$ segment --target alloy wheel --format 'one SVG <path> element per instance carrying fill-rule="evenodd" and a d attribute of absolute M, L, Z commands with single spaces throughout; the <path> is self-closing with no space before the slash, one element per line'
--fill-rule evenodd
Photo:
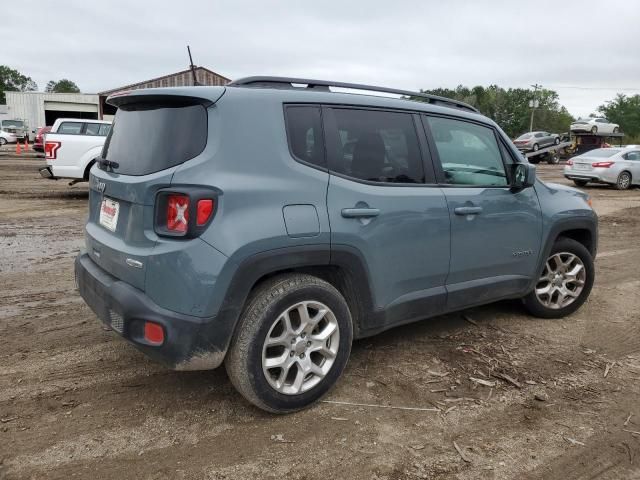
<path fill-rule="evenodd" d="M 627 172 L 623 172 L 619 175 L 618 180 L 618 182 L 617 182 L 620 189 L 625 189 L 629 188 L 630 184 L 631 181 L 630 176 Z"/>
<path fill-rule="evenodd" d="M 579 297 L 583 290 L 586 278 L 586 270 L 584 264 L 580 258 L 573 253 L 565 252 L 560 252 L 552 255 L 547 261 L 542 275 L 538 281 L 535 290 L 536 297 L 541 304 L 552 309 L 560 309 L 566 307 L 571 304 Z"/>
<path fill-rule="evenodd" d="M 297 395 L 310 390 L 321 382 L 333 366 L 338 352 L 340 337 L 339 327 L 335 314 L 325 304 L 314 301 L 304 301 L 295 304 L 279 315 L 268 331 L 262 350 L 262 368 L 266 379 L 270 386 L 280 393 L 288 395 Z"/>

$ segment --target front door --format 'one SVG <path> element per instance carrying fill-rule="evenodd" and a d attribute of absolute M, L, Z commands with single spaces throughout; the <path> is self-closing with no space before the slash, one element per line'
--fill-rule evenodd
<path fill-rule="evenodd" d="M 327 203 L 331 229 L 332 255 L 344 249 L 357 253 L 367 266 L 369 279 L 360 279 L 371 286 L 374 313 L 363 320 L 365 330 L 429 316 L 442 312 L 446 305 L 446 291 L 444 285 L 449 266 L 449 214 L 442 190 L 433 184 L 434 176 L 429 162 L 425 172 L 418 134 L 419 116 L 400 112 L 339 107 L 323 109 L 330 174 Z"/>
<path fill-rule="evenodd" d="M 541 246 L 542 219 L 539 203 L 534 189 L 530 188 L 515 192 L 510 188 L 506 165 L 514 163 L 492 127 L 460 119 L 424 115 L 423 122 L 435 151 L 434 165 L 447 201 L 451 222 L 451 256 L 450 269 L 446 283 L 450 310 L 526 293 L 527 288 L 536 272 L 537 260 Z"/>

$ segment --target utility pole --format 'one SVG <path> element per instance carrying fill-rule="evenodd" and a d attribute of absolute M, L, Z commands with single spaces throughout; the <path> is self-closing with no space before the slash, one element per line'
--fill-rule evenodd
<path fill-rule="evenodd" d="M 530 126 L 530 130 L 528 131 L 532 132 L 533 128 L 534 113 L 535 109 L 539 107 L 539 102 L 536 97 L 537 90 L 543 86 L 541 85 L 537 84 L 531 85 L 534 89 L 534 93 L 533 98 L 529 103 L 529 105 L 531 108 Z"/>

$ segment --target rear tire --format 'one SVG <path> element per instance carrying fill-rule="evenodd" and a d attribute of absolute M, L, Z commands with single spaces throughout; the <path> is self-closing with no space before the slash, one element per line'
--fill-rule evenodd
<path fill-rule="evenodd" d="M 8 143 L 6 139 L 1 137 L 0 138 L 0 146 L 3 146 L 7 144 Z"/>
<path fill-rule="evenodd" d="M 619 175 L 616 182 L 615 187 L 618 190 L 625 190 L 630 188 L 632 178 L 630 173 L 626 171 L 622 171 Z"/>
<path fill-rule="evenodd" d="M 225 360 L 225 366 L 232 384 L 250 402 L 261 409 L 274 413 L 287 413 L 304 409 L 324 396 L 336 383 L 348 361 L 353 335 L 351 314 L 345 300 L 338 290 L 328 283 L 314 276 L 303 274 L 285 274 L 267 280 L 252 293 L 243 312 Z"/>
<path fill-rule="evenodd" d="M 560 143 L 560 139 L 556 137 L 554 141 L 554 144 L 557 145 Z"/>
<path fill-rule="evenodd" d="M 616 127 L 613 129 L 613 133 L 615 134 L 619 133 L 619 129 L 620 128 Z"/>
<path fill-rule="evenodd" d="M 539 150 L 539 146 L 537 143 L 533 145 L 533 151 L 535 152 Z"/>
<path fill-rule="evenodd" d="M 549 153 L 548 160 L 547 158 L 547 163 L 551 165 L 557 164 L 560 162 L 560 158 L 558 154 L 556 153 Z"/>
<path fill-rule="evenodd" d="M 598 131 L 598 130 L 597 126 L 593 126 L 591 130 L 591 133 L 594 135 L 596 135 Z"/>
<path fill-rule="evenodd" d="M 579 187 L 584 187 L 588 184 L 588 180 L 573 180 L 574 184 Z"/>
<path fill-rule="evenodd" d="M 524 306 L 529 313 L 540 318 L 561 318 L 575 312 L 587 300 L 593 285 L 595 274 L 593 259 L 590 253 L 584 245 L 572 239 L 561 237 L 556 240 L 546 261 L 544 270 L 533 291 L 523 298 Z M 549 291 L 545 292 L 548 286 Z"/>

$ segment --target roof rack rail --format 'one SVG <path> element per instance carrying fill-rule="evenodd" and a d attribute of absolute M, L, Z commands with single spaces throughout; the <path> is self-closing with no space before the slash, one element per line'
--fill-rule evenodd
<path fill-rule="evenodd" d="M 332 87 L 368 91 L 394 94 L 420 98 L 428 101 L 427 103 L 466 110 L 479 114 L 479 110 L 469 104 L 459 101 L 443 97 L 420 92 L 360 84 L 309 79 L 271 76 L 252 76 L 234 80 L 226 86 L 264 88 L 275 88 L 304 89 L 329 91 L 329 87 Z M 306 87 L 295 87 L 296 84 L 306 85 Z"/>

